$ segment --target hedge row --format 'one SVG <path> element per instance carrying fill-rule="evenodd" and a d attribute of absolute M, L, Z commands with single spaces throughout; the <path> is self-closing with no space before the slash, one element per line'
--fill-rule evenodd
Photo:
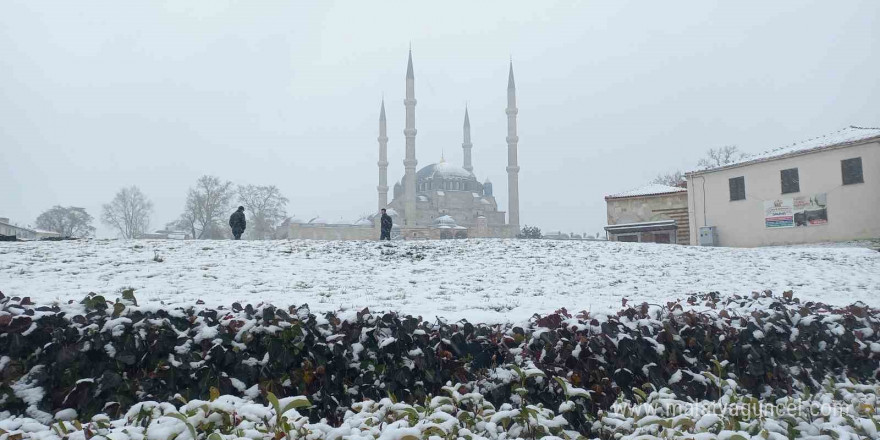
<path fill-rule="evenodd" d="M 79 303 L 47 306 L 33 304 L 30 299 L 0 296 L 0 403 L 14 415 L 27 415 L 47 423 L 58 410 L 72 408 L 84 419 L 101 412 L 117 418 L 138 402 L 148 400 L 167 402 L 175 398 L 207 400 L 216 395 L 244 396 L 265 403 L 269 392 L 282 396 L 307 395 L 313 406 L 301 412 L 312 420 L 338 425 L 355 402 L 386 399 L 421 405 L 450 385 L 482 394 L 495 405 L 511 402 L 554 408 L 574 397 L 579 410 L 564 413 L 569 426 L 587 435 L 598 411 L 609 408 L 621 395 L 630 398 L 641 390 L 666 388 L 693 399 L 718 400 L 722 389 L 703 373 L 710 370 L 718 379 L 735 378 L 740 388 L 763 398 L 782 397 L 796 390 L 817 390 L 826 374 L 866 381 L 878 379 L 880 352 L 880 313 L 864 304 L 838 308 L 816 303 L 801 303 L 788 292 L 777 298 L 767 292 L 750 297 L 702 295 L 664 305 L 624 305 L 616 317 L 592 317 L 587 313 L 572 314 L 563 309 L 519 326 L 436 321 L 366 310 L 347 316 L 311 313 L 307 306 L 286 308 L 234 304 L 228 309 L 197 306 L 165 310 L 138 306 L 132 291 L 126 291 L 114 303 L 92 294 Z"/>

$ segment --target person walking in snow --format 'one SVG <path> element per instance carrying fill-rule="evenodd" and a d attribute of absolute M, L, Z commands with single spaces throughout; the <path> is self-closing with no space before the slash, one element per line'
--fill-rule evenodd
<path fill-rule="evenodd" d="M 393 221 L 391 217 L 387 214 L 386 209 L 382 208 L 381 211 L 382 214 L 381 219 L 381 231 L 380 240 L 391 240 L 391 232 Z"/>
<path fill-rule="evenodd" d="M 244 212 L 245 208 L 243 206 L 239 206 L 237 210 L 231 216 L 229 220 L 229 225 L 232 229 L 232 233 L 235 240 L 240 240 L 241 236 L 246 228 L 246 220 Z"/>

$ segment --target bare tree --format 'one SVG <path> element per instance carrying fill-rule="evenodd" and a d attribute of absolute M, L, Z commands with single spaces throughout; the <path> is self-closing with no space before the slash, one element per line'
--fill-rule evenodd
<path fill-rule="evenodd" d="M 239 200 L 249 214 L 250 219 L 249 226 L 245 233 L 248 239 L 263 240 L 275 238 L 277 229 L 287 217 L 286 208 L 289 200 L 283 196 L 276 186 L 245 185 L 238 187 Z"/>
<path fill-rule="evenodd" d="M 121 237 L 127 239 L 138 238 L 147 232 L 153 207 L 152 202 L 148 200 L 138 187 L 132 186 L 120 190 L 109 204 L 104 204 L 101 218 L 103 223 L 117 230 Z"/>
<path fill-rule="evenodd" d="M 185 207 L 178 224 L 189 230 L 194 238 L 201 239 L 219 239 L 227 236 L 223 220 L 226 213 L 230 210 L 234 192 L 233 184 L 228 181 L 221 181 L 218 177 L 205 175 L 199 178 L 195 186 L 188 191 Z"/>
<path fill-rule="evenodd" d="M 56 205 L 41 214 L 36 220 L 36 224 L 37 228 L 58 233 L 63 237 L 88 237 L 94 235 L 95 229 L 92 225 L 93 219 L 91 215 L 86 212 L 85 208 L 71 207 L 64 207 Z"/>
<path fill-rule="evenodd" d="M 658 174 L 651 182 L 652 183 L 661 184 L 669 186 L 678 186 L 682 185 L 685 181 L 684 174 L 679 170 L 670 172 Z"/>
<path fill-rule="evenodd" d="M 733 145 L 728 145 L 716 149 L 712 148 L 707 152 L 706 156 L 698 161 L 698 165 L 702 168 L 714 168 L 723 166 L 734 162 L 744 157 L 744 153 L 740 152 L 737 146 Z"/>

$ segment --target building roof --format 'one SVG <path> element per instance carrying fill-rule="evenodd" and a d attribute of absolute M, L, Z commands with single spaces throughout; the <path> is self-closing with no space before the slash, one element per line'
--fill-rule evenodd
<path fill-rule="evenodd" d="M 860 144 L 872 141 L 880 140 L 880 128 L 850 126 L 831 133 L 788 145 L 771 149 L 757 154 L 746 156 L 739 160 L 722 166 L 697 170 L 687 173 L 689 175 L 710 172 L 756 163 L 810 153 L 828 149 Z"/>
<path fill-rule="evenodd" d="M 608 232 L 616 234 L 642 232 L 662 231 L 678 228 L 675 220 L 662 220 L 658 221 L 653 221 L 645 222 L 610 225 L 605 226 L 604 229 Z"/>
<path fill-rule="evenodd" d="M 610 195 L 605 197 L 606 200 L 610 199 L 634 197 L 640 197 L 656 195 L 678 193 L 687 191 L 686 188 L 677 187 L 660 184 L 650 184 L 628 191 Z"/>
<path fill-rule="evenodd" d="M 33 232 L 37 232 L 37 231 L 31 228 L 14 224 L 7 218 L 3 217 L 5 218 L 0 218 L 0 223 L 9 227 L 14 228 L 25 231 Z"/>
<path fill-rule="evenodd" d="M 471 180 L 475 181 L 477 180 L 472 173 L 459 166 L 443 161 L 428 165 L 417 171 L 417 181 L 423 181 L 427 179 L 443 179 L 454 178 Z"/>

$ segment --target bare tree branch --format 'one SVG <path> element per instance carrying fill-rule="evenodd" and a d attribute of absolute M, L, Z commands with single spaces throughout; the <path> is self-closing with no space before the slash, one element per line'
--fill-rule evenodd
<path fill-rule="evenodd" d="M 103 204 L 102 222 L 116 229 L 121 237 L 127 239 L 137 238 L 146 233 L 149 226 L 150 216 L 153 210 L 153 205 L 135 185 L 120 190 L 109 204 Z"/>
<path fill-rule="evenodd" d="M 221 181 L 218 177 L 205 175 L 199 178 L 195 186 L 189 189 L 184 210 L 179 221 L 181 225 L 186 225 L 191 231 L 193 237 L 199 239 L 216 239 L 223 238 L 228 235 L 222 220 L 225 215 L 231 208 L 231 204 L 234 194 L 233 184 L 228 181 Z"/>
<path fill-rule="evenodd" d="M 36 220 L 36 226 L 40 229 L 56 232 L 63 237 L 85 237 L 94 236 L 95 229 L 92 225 L 93 220 L 92 216 L 88 214 L 84 208 L 72 207 L 64 207 L 56 205 L 41 214 Z"/>
<path fill-rule="evenodd" d="M 283 196 L 278 188 L 274 185 L 270 186 L 244 185 L 238 187 L 239 200 L 250 215 L 250 226 L 246 231 L 246 237 L 250 239 L 263 240 L 275 238 L 277 229 L 287 217 L 286 208 L 289 200 Z"/>
<path fill-rule="evenodd" d="M 651 182 L 652 183 L 661 184 L 671 186 L 681 186 L 685 181 L 684 174 L 679 170 L 670 172 L 658 174 Z"/>
<path fill-rule="evenodd" d="M 706 157 L 702 158 L 698 161 L 698 165 L 702 168 L 714 168 L 723 166 L 734 162 L 744 157 L 746 155 L 739 151 L 737 146 L 733 145 L 728 145 L 716 149 L 712 148 L 707 152 Z"/>

